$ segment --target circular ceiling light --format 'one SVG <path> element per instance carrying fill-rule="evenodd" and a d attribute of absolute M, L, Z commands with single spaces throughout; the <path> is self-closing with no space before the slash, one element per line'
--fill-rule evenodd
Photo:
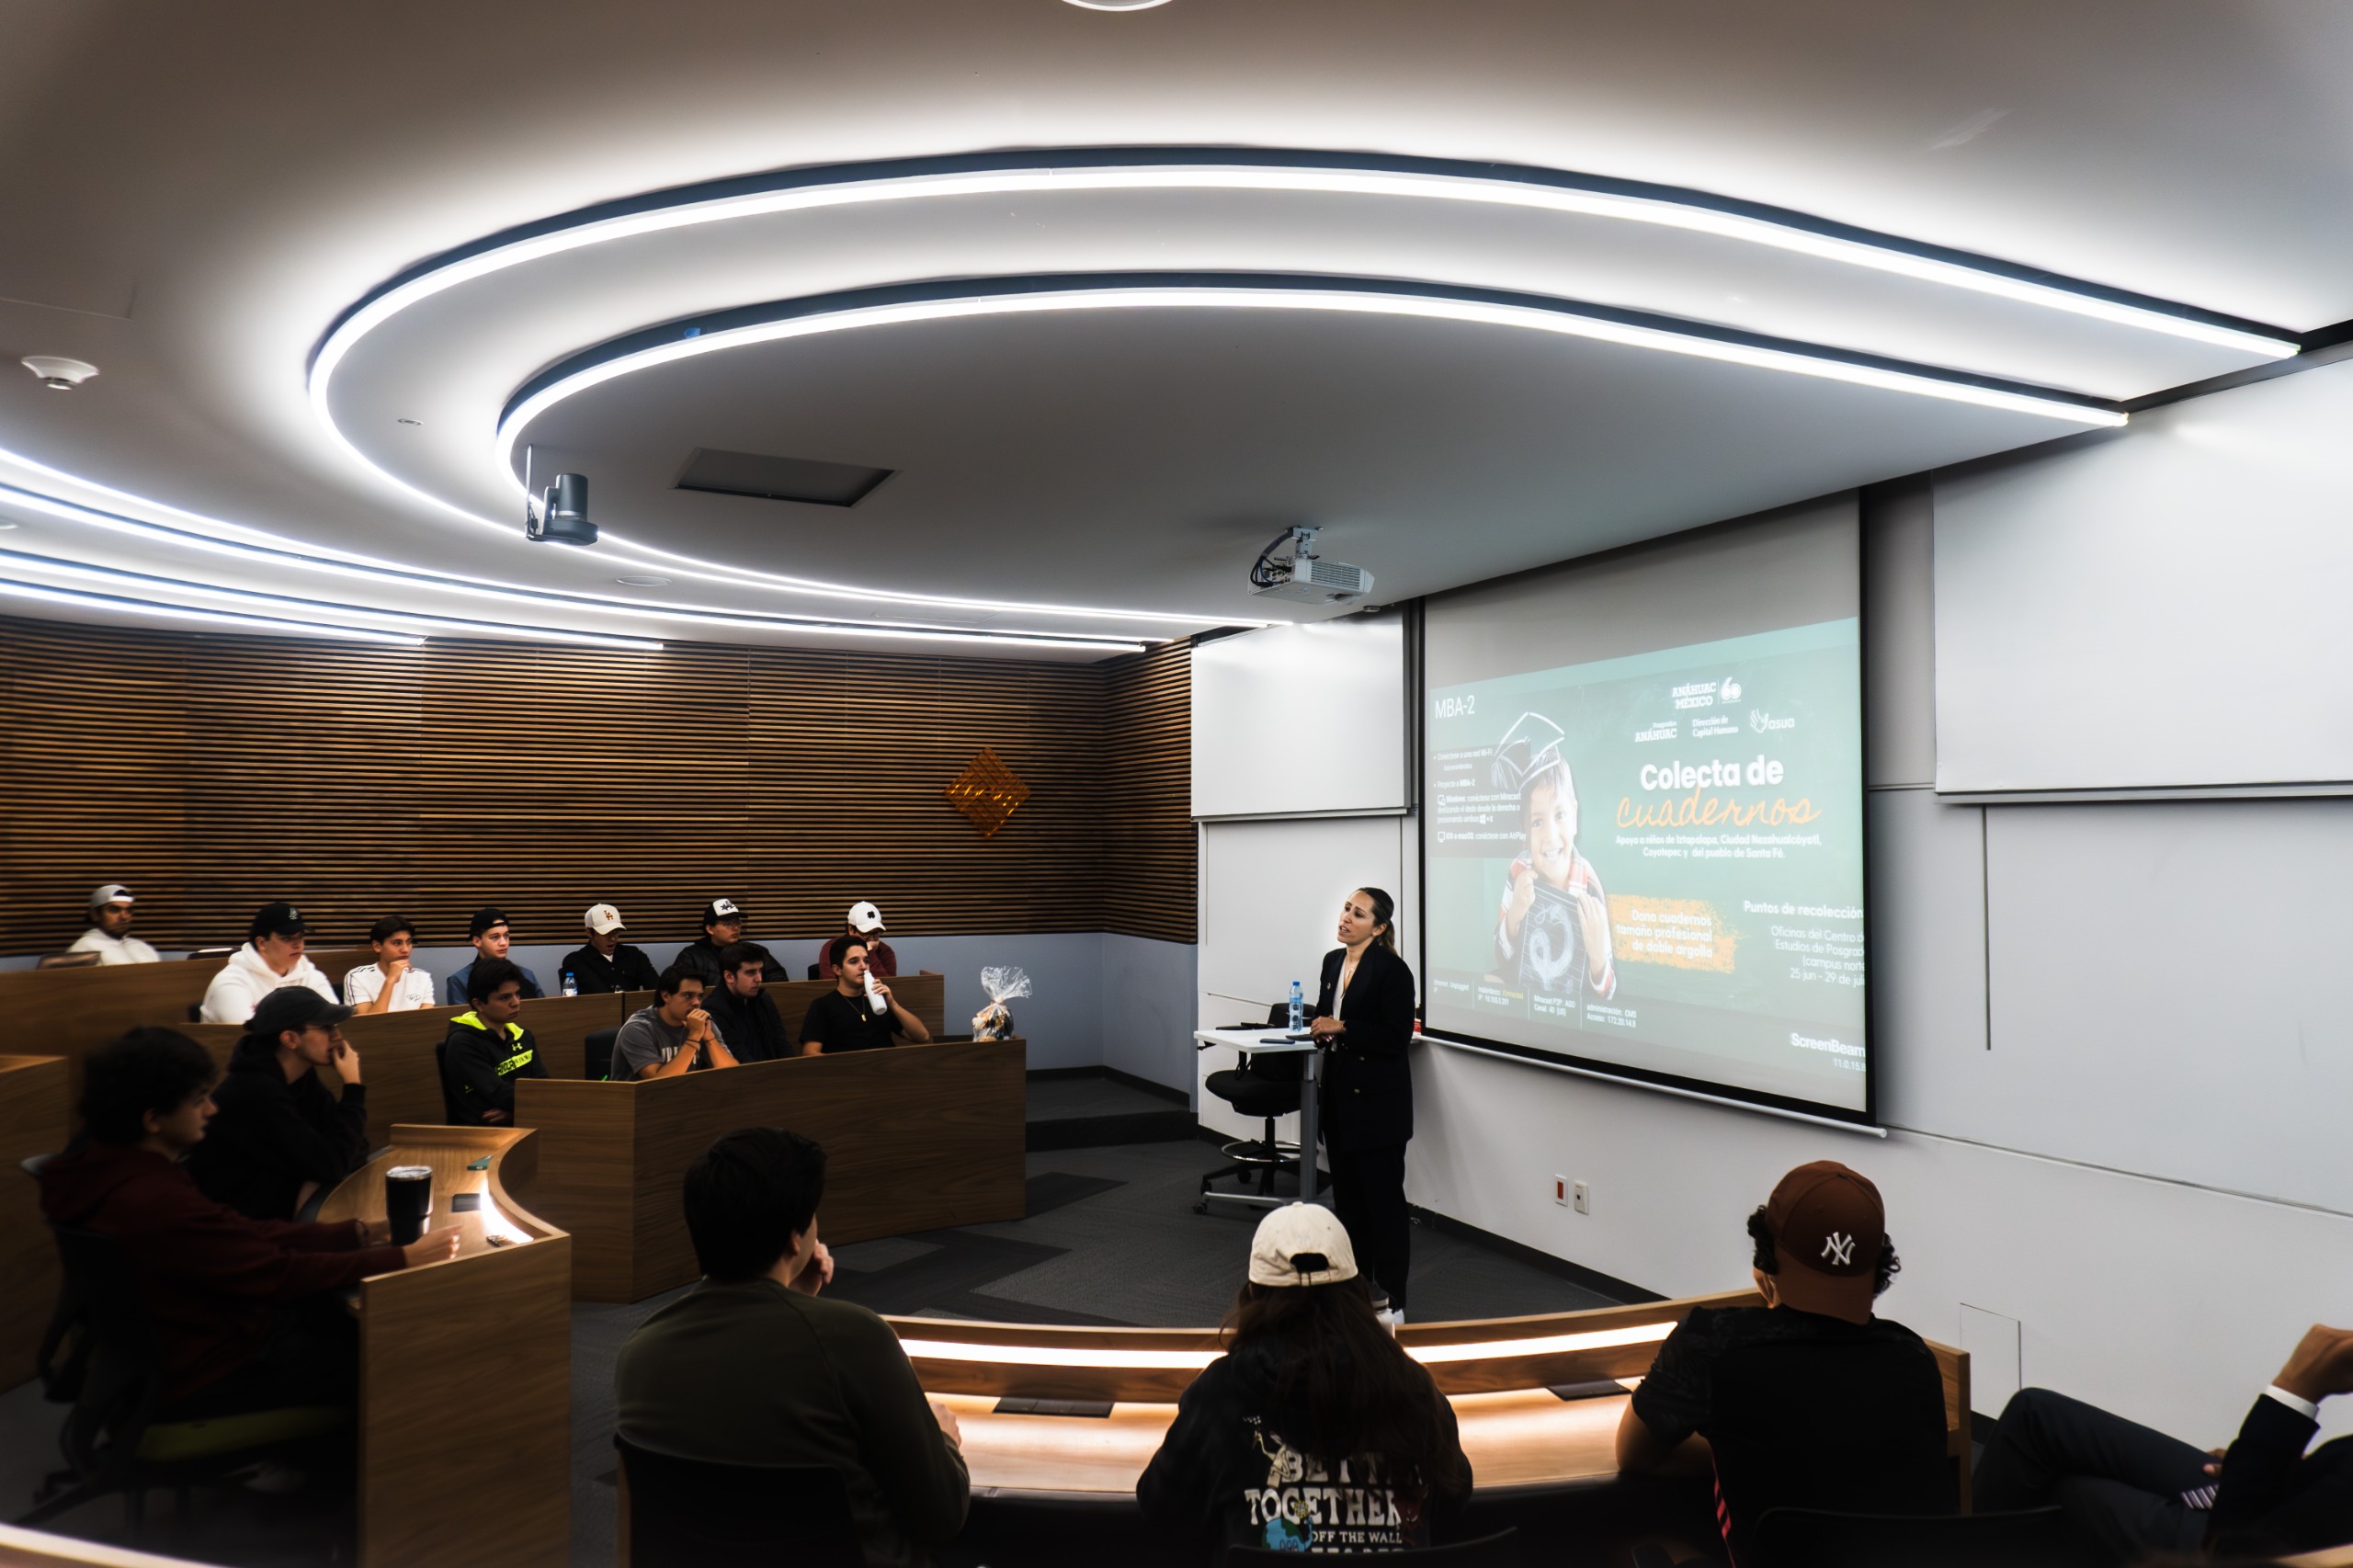
<path fill-rule="evenodd" d="M 1136 11 L 1153 8 L 1166 4 L 1169 0 L 1065 0 L 1065 3 L 1086 9 L 1110 12 Z"/>
<path fill-rule="evenodd" d="M 673 579 L 665 576 L 643 574 L 619 576 L 613 580 L 619 585 L 636 587 L 655 587 L 671 585 Z"/>
<path fill-rule="evenodd" d="M 68 358 L 37 355 L 25 357 L 20 362 L 42 381 L 43 385 L 52 390 L 70 391 L 98 374 L 97 368 L 85 361 Z"/>

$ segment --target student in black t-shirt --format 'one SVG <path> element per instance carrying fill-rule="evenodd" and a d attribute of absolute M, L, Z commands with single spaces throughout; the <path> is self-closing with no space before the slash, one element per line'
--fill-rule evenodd
<path fill-rule="evenodd" d="M 801 1055 L 818 1055 L 894 1045 L 893 1033 L 914 1043 L 928 1043 L 931 1038 L 922 1022 L 894 999 L 888 986 L 878 980 L 871 982 L 870 996 L 884 1003 L 884 1011 L 876 1011 L 870 997 L 866 942 L 847 933 L 829 945 L 828 955 L 836 971 L 835 989 L 814 999 L 805 1013 L 799 1033 Z"/>
<path fill-rule="evenodd" d="M 765 990 L 766 970 L 772 955 L 757 943 L 738 942 L 723 949 L 721 956 L 722 985 L 707 996 L 706 1005 L 732 1053 L 739 1063 L 777 1060 L 797 1054 L 791 1037 L 773 998 Z"/>
<path fill-rule="evenodd" d="M 569 976 L 577 994 L 584 995 L 654 990 L 659 974 L 645 951 L 622 940 L 628 931 L 617 908 L 608 903 L 593 905 L 584 914 L 585 945 L 565 955 L 559 966 L 559 977 Z"/>
<path fill-rule="evenodd" d="M 288 985 L 265 995 L 232 1054 L 226 1074 L 211 1093 L 216 1114 L 205 1136 L 188 1155 L 189 1174 L 205 1195 L 255 1220 L 291 1221 L 314 1193 L 337 1183 L 366 1161 L 368 1153 L 366 1095 L 358 1056 L 343 1038 L 339 1027 L 354 1011 L 301 985 Z M 335 1070 L 341 1088 L 332 1093 L 319 1079 L 321 1066 Z"/>
<path fill-rule="evenodd" d="M 1873 1315 L 1872 1303 L 1899 1269 L 1875 1186 L 1843 1165 L 1822 1160 L 1791 1170 L 1749 1220 L 1754 1279 L 1767 1304 L 1760 1308 L 1695 1309 L 1664 1343 L 1620 1422 L 1615 1445 L 1621 1472 L 1715 1475 L 1725 1545 L 1734 1563 L 1752 1562 L 1751 1531 L 1766 1509 L 1786 1506 L 1873 1514 L 1947 1514 L 1956 1506 L 1940 1370 L 1932 1352 L 1908 1327 Z"/>
<path fill-rule="evenodd" d="M 1245 1282 L 1225 1324 L 1226 1350 L 1183 1392 L 1175 1422 L 1138 1483 L 1137 1501 L 1151 1524 L 1220 1558 L 1233 1545 L 1307 1553 L 1401 1551 L 1430 1544 L 1431 1524 L 1467 1498 L 1472 1479 L 1451 1408 L 1425 1368 L 1399 1346 L 1376 1312 L 1367 1281 L 1358 1275 L 1348 1233 L 1330 1210 L 1295 1202 L 1269 1212 L 1254 1236 Z"/>

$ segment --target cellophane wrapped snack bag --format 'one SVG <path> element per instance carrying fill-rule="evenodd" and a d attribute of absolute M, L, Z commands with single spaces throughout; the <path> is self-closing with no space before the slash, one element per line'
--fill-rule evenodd
<path fill-rule="evenodd" d="M 973 1035 L 976 1040 L 997 1040 L 1010 1038 L 1015 1032 L 1014 1020 L 1006 1004 L 1012 999 L 1029 997 L 1031 994 L 1029 979 L 1021 968 L 1011 966 L 990 966 L 981 971 L 981 983 L 992 1001 L 972 1018 Z"/>

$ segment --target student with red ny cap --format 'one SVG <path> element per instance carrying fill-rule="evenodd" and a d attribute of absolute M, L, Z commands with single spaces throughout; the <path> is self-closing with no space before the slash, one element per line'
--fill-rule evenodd
<path fill-rule="evenodd" d="M 1789 1172 L 1747 1221 L 1759 1307 L 1696 1308 L 1664 1343 L 1620 1422 L 1616 1448 L 1621 1472 L 1714 1475 L 1718 1517 L 1733 1563 L 1755 1561 L 1751 1537 L 1759 1517 L 1775 1506 L 1900 1516 L 1947 1513 L 1956 1506 L 1955 1476 L 1949 1460 L 1942 1377 L 1933 1354 L 1915 1332 L 1873 1312 L 1900 1267 L 1874 1184 L 1842 1164 L 1819 1160 Z"/>

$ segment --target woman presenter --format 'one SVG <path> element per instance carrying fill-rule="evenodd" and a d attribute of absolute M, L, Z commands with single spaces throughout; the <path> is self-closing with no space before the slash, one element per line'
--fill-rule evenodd
<path fill-rule="evenodd" d="M 1327 1051 L 1320 1108 L 1322 1142 L 1328 1153 L 1334 1183 L 1334 1208 L 1394 1321 L 1403 1321 L 1407 1294 L 1411 1224 L 1404 1192 L 1404 1149 L 1413 1133 L 1412 1085 L 1407 1053 L 1414 1036 L 1415 981 L 1396 947 L 1392 899 L 1382 890 L 1360 887 L 1345 899 L 1336 934 L 1343 946 L 1324 957 L 1312 1028 L 1319 1046 Z"/>

